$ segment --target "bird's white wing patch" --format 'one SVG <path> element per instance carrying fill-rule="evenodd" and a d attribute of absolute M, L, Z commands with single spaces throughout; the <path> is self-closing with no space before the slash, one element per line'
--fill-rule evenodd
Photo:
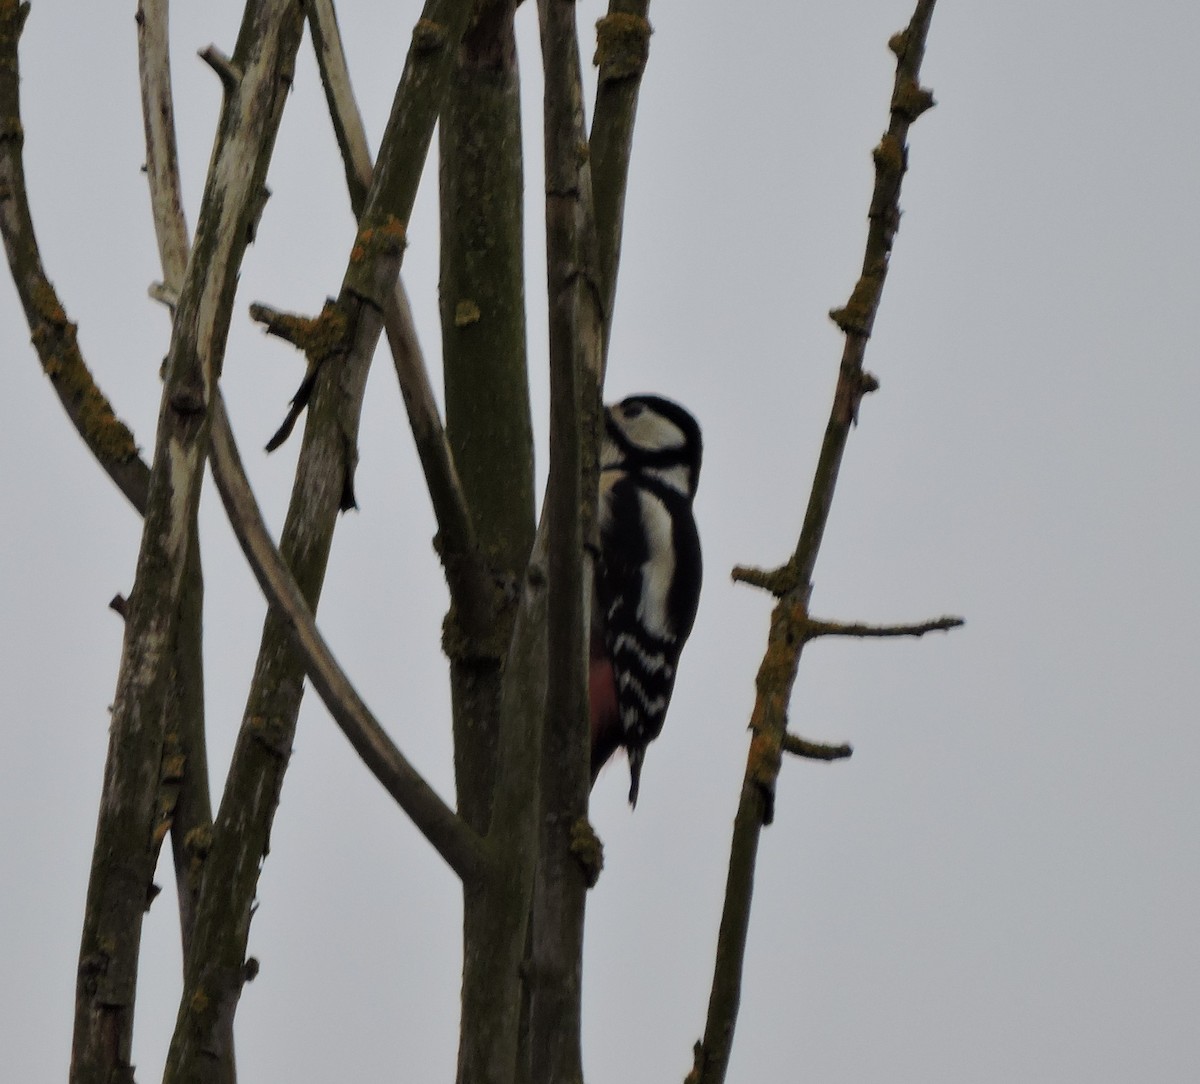
<path fill-rule="evenodd" d="M 647 467 L 644 471 L 645 475 L 656 479 L 686 497 L 690 495 L 691 483 L 691 473 L 689 467 L 683 463 L 668 467 Z"/>
<path fill-rule="evenodd" d="M 675 570 L 672 517 L 662 501 L 650 491 L 639 488 L 638 495 L 642 518 L 646 532 L 650 556 L 642 565 L 642 588 L 636 615 L 640 625 L 662 640 L 673 641 L 676 633 L 669 619 L 668 596 Z"/>

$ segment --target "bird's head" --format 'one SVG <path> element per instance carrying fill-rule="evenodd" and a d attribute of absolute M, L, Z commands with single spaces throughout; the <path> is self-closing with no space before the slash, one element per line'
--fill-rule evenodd
<path fill-rule="evenodd" d="M 601 469 L 619 469 L 636 472 L 655 478 L 691 499 L 695 496 L 701 462 L 702 444 L 699 426 L 691 414 L 677 403 L 657 395 L 633 395 L 604 409 L 604 438 L 601 459 Z"/>

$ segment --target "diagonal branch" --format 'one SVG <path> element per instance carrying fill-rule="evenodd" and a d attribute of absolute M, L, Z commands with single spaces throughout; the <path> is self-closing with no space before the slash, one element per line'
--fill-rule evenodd
<path fill-rule="evenodd" d="M 738 1010 L 759 837 L 772 815 L 774 789 L 786 736 L 786 714 L 805 638 L 812 575 L 828 516 L 846 441 L 863 395 L 878 385 L 862 368 L 866 343 L 872 329 L 888 267 L 889 256 L 899 222 L 899 189 L 906 166 L 906 139 L 911 122 L 933 103 L 930 93 L 919 86 L 919 71 L 935 0 L 918 0 L 911 22 L 889 42 L 898 59 L 889 127 L 874 155 L 876 178 L 869 214 L 870 223 L 862 272 L 848 304 L 830 314 L 846 337 L 830 419 L 828 423 L 799 540 L 790 561 L 775 574 L 759 575 L 758 584 L 772 590 L 779 598 L 772 615 L 767 648 L 756 679 L 757 695 L 750 723 L 752 737 L 734 831 L 722 918 L 704 1038 L 697 1046 L 688 1084 L 720 1084 L 725 1080 Z"/>
<path fill-rule="evenodd" d="M 453 553 L 471 553 L 475 546 L 469 512 L 441 421 L 402 280 L 398 280 L 384 311 L 385 328 L 414 438 L 444 545 Z M 374 170 L 362 120 L 352 92 L 332 0 L 313 0 L 309 7 L 309 20 L 319 67 L 337 140 L 342 153 L 352 208 L 357 218 L 363 211 Z"/>
<path fill-rule="evenodd" d="M 403 282 L 400 278 L 384 309 L 384 325 L 414 439 L 435 514 L 443 554 L 462 555 L 475 554 L 475 539 L 470 514 L 440 417 Z M 362 120 L 353 94 L 332 0 L 313 0 L 308 6 L 308 18 L 328 106 L 344 165 L 351 205 L 356 217 L 362 214 L 374 169 Z M 478 578 L 483 573 L 479 566 L 463 569 L 461 560 L 455 569 L 447 568 L 452 600 L 469 611 L 469 593 L 481 594 Z"/>
<path fill-rule="evenodd" d="M 346 319 L 345 362 L 350 366 L 372 355 L 382 329 L 382 316 L 389 307 L 407 241 L 407 225 L 437 116 L 448 82 L 456 49 L 466 27 L 473 6 L 471 0 L 427 0 L 414 30 L 412 41 L 388 121 L 379 156 L 359 213 L 359 227 L 350 253 L 337 304 Z M 323 49 L 317 54 L 328 56 L 329 50 Z"/>
<path fill-rule="evenodd" d="M 316 625 L 311 609 L 271 539 L 245 473 L 227 421 L 214 427 L 212 446 L 214 473 L 230 523 L 266 598 L 291 627 L 296 648 L 302 656 L 308 676 L 333 717 L 370 770 L 462 880 L 469 882 L 484 859 L 480 840 L 412 767 L 362 700 L 328 648 Z"/>
<path fill-rule="evenodd" d="M 353 92 L 333 0 L 308 0 L 307 16 L 329 113 L 342 157 L 351 206 L 356 218 L 361 215 L 373 172 L 373 164 L 361 116 Z"/>

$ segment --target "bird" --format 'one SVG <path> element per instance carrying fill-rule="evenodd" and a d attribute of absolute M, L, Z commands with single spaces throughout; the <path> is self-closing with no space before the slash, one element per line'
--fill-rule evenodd
<path fill-rule="evenodd" d="M 646 746 L 661 733 L 675 682 L 679 656 L 695 622 L 702 580 L 701 550 L 693 509 L 702 456 L 701 430 L 693 416 L 680 404 L 658 395 L 637 394 L 604 407 L 600 458 L 599 545 L 595 561 L 589 649 L 589 691 L 592 785 L 604 765 L 620 747 L 627 752 L 631 779 L 628 803 L 636 808 Z"/>

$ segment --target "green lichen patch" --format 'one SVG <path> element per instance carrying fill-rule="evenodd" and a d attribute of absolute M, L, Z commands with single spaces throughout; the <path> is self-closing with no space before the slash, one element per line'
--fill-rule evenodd
<path fill-rule="evenodd" d="M 872 153 L 875 164 L 878 172 L 895 177 L 903 173 L 906 167 L 906 160 L 904 144 L 895 136 L 889 133 L 883 137 Z"/>
<path fill-rule="evenodd" d="M 213 830 L 211 824 L 197 826 L 188 832 L 184 841 L 184 849 L 196 860 L 203 860 L 208 854 L 211 849 L 213 838 Z"/>
<path fill-rule="evenodd" d="M 437 51 L 445 46 L 447 39 L 447 28 L 443 25 L 427 19 L 419 19 L 414 28 L 412 38 L 412 44 L 415 51 L 419 54 L 426 54 Z"/>
<path fill-rule="evenodd" d="M 782 747 L 778 739 L 760 730 L 754 733 L 748 755 L 747 776 L 757 786 L 765 792 L 770 792 L 774 788 L 782 762 Z"/>
<path fill-rule="evenodd" d="M 310 359 L 318 363 L 332 357 L 345 353 L 348 347 L 348 321 L 346 315 L 335 302 L 327 301 L 318 317 L 309 322 L 306 338 L 303 348 Z"/>
<path fill-rule="evenodd" d="M 612 81 L 641 76 L 648 60 L 649 38 L 653 31 L 650 22 L 642 17 L 631 13 L 613 12 L 597 21 L 597 44 L 592 63 L 600 69 L 599 75 L 602 82 Z"/>
<path fill-rule="evenodd" d="M 462 328 L 478 322 L 481 318 L 481 312 L 477 303 L 470 299 L 462 299 L 457 302 L 455 309 L 454 322 L 456 327 Z"/>
<path fill-rule="evenodd" d="M 915 81 L 908 80 L 902 82 L 896 87 L 891 104 L 891 110 L 912 122 L 935 104 L 932 92 L 927 88 L 919 86 Z"/>
<path fill-rule="evenodd" d="M 586 884 L 588 888 L 594 887 L 603 868 L 603 844 L 586 818 L 581 818 L 572 824 L 571 833 L 570 851 L 579 863 L 583 871 Z"/>
<path fill-rule="evenodd" d="M 68 321 L 51 288 L 45 283 L 44 291 L 36 289 L 35 303 L 42 317 L 33 330 L 32 339 L 45 373 L 51 380 L 85 442 L 102 463 L 125 463 L 137 458 L 137 447 L 132 432 L 115 415 L 109 402 L 97 386 L 81 355 L 76 342 L 76 326 Z"/>
<path fill-rule="evenodd" d="M 402 253 L 407 243 L 407 225 L 389 213 L 381 224 L 364 225 L 359 232 L 351 252 L 351 262 L 361 263 L 370 259 L 378 254 L 395 256 Z"/>
<path fill-rule="evenodd" d="M 869 335 L 874 313 L 882 287 L 882 276 L 877 274 L 864 274 L 859 278 L 845 307 L 831 310 L 828 315 L 844 333 L 863 336 Z"/>

